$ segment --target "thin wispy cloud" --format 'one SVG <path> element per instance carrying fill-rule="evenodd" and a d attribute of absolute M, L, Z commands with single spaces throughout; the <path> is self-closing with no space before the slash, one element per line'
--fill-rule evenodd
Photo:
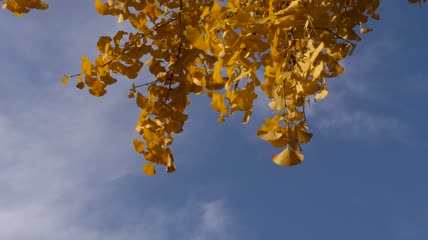
<path fill-rule="evenodd" d="M 211 240 L 218 239 L 229 240 L 235 238 L 231 234 L 233 231 L 233 225 L 231 216 L 227 212 L 224 207 L 224 201 L 220 200 L 215 201 L 201 204 L 202 211 L 201 220 L 198 227 L 190 239 L 193 240 Z"/>

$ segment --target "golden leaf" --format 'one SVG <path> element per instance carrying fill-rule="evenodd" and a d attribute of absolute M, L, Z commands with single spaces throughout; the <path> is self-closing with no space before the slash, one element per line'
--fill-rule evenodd
<path fill-rule="evenodd" d="M 102 3 L 100 0 L 95 0 L 95 3 L 94 4 L 95 8 L 99 14 L 103 15 L 107 14 L 108 8 L 109 10 L 109 5 L 107 4 Z"/>
<path fill-rule="evenodd" d="M 257 134 L 262 140 L 268 141 L 272 140 L 276 140 L 282 137 L 282 133 L 276 131 L 272 131 L 266 132 L 258 131 Z"/>
<path fill-rule="evenodd" d="M 137 97 L 136 101 L 137 105 L 141 108 L 145 108 L 147 106 L 148 100 L 147 98 L 140 93 L 137 93 Z"/>
<path fill-rule="evenodd" d="M 134 139 L 133 142 L 135 150 L 139 153 L 142 154 L 144 153 L 144 142 L 139 141 L 138 139 Z"/>
<path fill-rule="evenodd" d="M 283 99 L 282 98 L 278 98 L 273 100 L 268 104 L 271 109 L 276 111 L 280 111 L 284 110 L 285 107 L 285 103 Z"/>
<path fill-rule="evenodd" d="M 128 94 L 128 98 L 134 98 L 136 95 L 136 93 L 132 91 Z"/>
<path fill-rule="evenodd" d="M 324 68 L 324 63 L 322 60 L 314 69 L 313 78 L 315 79 L 319 77 Z"/>
<path fill-rule="evenodd" d="M 312 136 L 312 134 L 304 131 L 300 129 L 297 129 L 297 138 L 299 142 L 304 144 L 309 142 L 311 140 Z"/>
<path fill-rule="evenodd" d="M 124 17 L 123 14 L 120 14 L 118 18 L 118 21 L 117 21 L 119 24 L 123 22 L 124 21 Z"/>
<path fill-rule="evenodd" d="M 68 78 L 65 76 L 64 75 L 61 79 L 61 82 L 65 85 L 69 84 L 68 83 Z"/>
<path fill-rule="evenodd" d="M 84 54 L 83 56 L 82 54 L 82 62 L 81 67 L 84 74 L 88 75 L 92 75 L 92 67 L 91 63 Z"/>
<path fill-rule="evenodd" d="M 166 166 L 166 171 L 169 173 L 175 172 L 176 171 L 176 167 L 173 163 L 171 166 Z"/>
<path fill-rule="evenodd" d="M 215 92 L 212 92 L 212 98 L 211 105 L 213 109 L 221 114 L 221 116 L 222 116 L 226 115 L 228 111 L 225 105 L 224 100 L 224 96 L 225 95 L 221 94 Z"/>
<path fill-rule="evenodd" d="M 315 99 L 317 100 L 321 100 L 325 98 L 328 94 L 328 92 L 327 88 L 323 88 L 325 89 L 322 89 L 319 93 L 315 95 Z"/>
<path fill-rule="evenodd" d="M 209 46 L 205 41 L 201 33 L 195 28 L 190 25 L 189 25 L 186 30 L 185 32 L 185 36 L 192 44 L 192 45 L 201 50 L 206 51 L 209 47 Z"/>
<path fill-rule="evenodd" d="M 86 86 L 85 85 L 83 82 L 78 82 L 76 85 L 77 88 L 82 89 Z"/>
<path fill-rule="evenodd" d="M 360 28 L 360 32 L 361 34 L 365 34 L 373 31 L 373 29 L 371 28 Z"/>
<path fill-rule="evenodd" d="M 321 52 L 324 47 L 324 43 L 322 41 L 314 51 L 311 56 L 310 61 L 310 62 L 314 62 L 315 60 Z"/>
<path fill-rule="evenodd" d="M 213 74 L 213 79 L 218 83 L 223 83 L 224 81 L 221 75 L 221 69 L 223 65 L 223 58 L 221 57 L 219 57 L 215 65 L 215 66 Z"/>
<path fill-rule="evenodd" d="M 242 120 L 243 125 L 244 124 L 249 124 L 247 123 L 251 120 L 250 119 L 252 112 L 250 111 L 245 111 L 244 116 Z"/>
<path fill-rule="evenodd" d="M 99 97 L 104 96 L 106 92 L 105 87 L 107 85 L 102 82 L 97 80 L 96 79 L 90 88 L 89 91 L 92 95 Z"/>
<path fill-rule="evenodd" d="M 224 117 L 222 116 L 218 118 L 217 117 L 217 122 L 221 123 L 225 121 Z"/>
<path fill-rule="evenodd" d="M 286 147 L 282 152 L 272 157 L 272 161 L 277 164 L 281 166 L 291 166 L 299 164 L 304 160 L 304 156 L 300 153 L 294 150 L 289 147 Z"/>
<path fill-rule="evenodd" d="M 150 176 L 154 176 L 156 173 L 155 167 L 154 167 L 153 163 L 149 163 L 145 165 L 142 168 L 143 172 L 147 175 Z"/>

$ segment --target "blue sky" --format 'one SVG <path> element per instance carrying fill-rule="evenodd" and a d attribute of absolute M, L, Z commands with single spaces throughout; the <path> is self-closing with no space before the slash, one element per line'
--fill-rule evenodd
<path fill-rule="evenodd" d="M 262 99 L 258 102 L 250 124 L 242 127 L 239 117 L 229 119 L 221 125 L 216 122 L 217 116 L 204 96 L 194 97 L 188 111 L 190 118 L 183 134 L 177 136 L 174 147 L 177 170 L 173 175 L 160 172 L 154 177 L 146 177 L 140 170 L 144 160 L 133 151 L 132 140 L 136 135 L 133 128 L 138 116 L 138 108 L 126 96 L 131 81 L 125 80 L 110 88 L 107 96 L 96 98 L 71 86 L 63 86 L 59 80 L 65 72 L 79 70 L 81 54 L 96 56 L 95 44 L 99 35 L 111 35 L 120 28 L 114 18 L 98 16 L 92 6 L 92 1 L 77 0 L 73 1 L 50 1 L 50 11 L 36 12 L 17 18 L 5 11 L 0 11 L 0 72 L 0 182 L 0 239 L 17 240 L 52 239 L 155 240 L 178 239 L 189 240 L 327 239 L 331 240 L 376 239 L 428 239 L 427 141 L 427 125 L 426 94 L 428 90 L 427 9 L 401 1 L 383 1 L 379 10 L 381 21 L 369 23 L 376 31 L 365 36 L 353 56 L 343 62 L 345 74 L 329 81 L 330 93 L 327 99 L 312 105 L 309 116 L 310 126 L 314 135 L 313 141 L 304 147 L 305 162 L 297 167 L 281 168 L 271 162 L 271 156 L 279 151 L 257 138 L 255 131 L 269 113 Z M 143 74 L 137 80 L 141 82 L 152 76 Z"/>

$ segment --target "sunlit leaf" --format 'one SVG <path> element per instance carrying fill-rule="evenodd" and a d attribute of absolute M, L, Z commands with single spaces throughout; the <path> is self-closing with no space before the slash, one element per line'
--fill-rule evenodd
<path fill-rule="evenodd" d="M 282 138 L 282 133 L 275 131 L 270 131 L 268 132 L 259 132 L 258 135 L 262 140 L 266 140 L 267 141 L 279 139 L 281 136 Z"/>
<path fill-rule="evenodd" d="M 323 89 L 319 92 L 319 93 L 315 95 L 315 99 L 317 100 L 321 100 L 325 98 L 328 94 L 328 90 L 325 88 Z"/>
<path fill-rule="evenodd" d="M 166 169 L 167 172 L 170 173 L 175 172 L 176 171 L 176 167 L 173 163 L 171 166 L 167 166 Z"/>
<path fill-rule="evenodd" d="M 301 153 L 297 152 L 289 147 L 286 147 L 282 152 L 272 157 L 272 161 L 277 164 L 281 166 L 291 166 L 299 164 L 304 160 L 304 156 Z"/>
<path fill-rule="evenodd" d="M 143 172 L 147 175 L 150 176 L 154 176 L 156 173 L 155 167 L 154 167 L 153 163 L 149 163 L 145 165 L 142 168 Z"/>
<path fill-rule="evenodd" d="M 102 3 L 100 0 L 95 0 L 95 1 L 94 5 L 96 10 L 97 10 L 97 12 L 103 15 L 107 14 L 107 10 L 108 10 L 110 6 L 107 4 Z"/>
<path fill-rule="evenodd" d="M 134 139 L 133 141 L 134 147 L 137 152 L 142 154 L 142 152 L 143 154 L 145 150 L 144 149 L 144 142 L 139 141 L 138 139 Z"/>
<path fill-rule="evenodd" d="M 299 128 L 297 131 L 297 138 L 300 143 L 304 143 L 304 144 L 309 142 L 311 140 L 312 136 L 312 134 L 301 130 Z"/>
<path fill-rule="evenodd" d="M 201 50 L 206 51 L 209 47 L 209 45 L 205 43 L 205 41 L 202 35 L 197 29 L 190 25 L 187 28 L 187 29 L 184 34 L 185 34 L 186 38 L 192 43 L 192 45 Z"/>
<path fill-rule="evenodd" d="M 89 61 L 85 55 L 83 55 L 82 58 L 82 65 L 81 65 L 83 73 L 85 73 L 87 75 L 92 75 L 92 65 L 90 61 Z"/>
<path fill-rule="evenodd" d="M 61 78 L 61 82 L 66 85 L 68 84 L 68 78 L 65 76 Z"/>
<path fill-rule="evenodd" d="M 78 82 L 76 85 L 77 88 L 82 89 L 86 86 L 85 85 L 83 82 Z"/>
<path fill-rule="evenodd" d="M 227 109 L 225 105 L 224 98 L 224 96 L 225 95 L 214 92 L 212 94 L 212 98 L 211 105 L 213 109 L 221 114 L 221 116 L 223 116 L 227 114 Z"/>
<path fill-rule="evenodd" d="M 137 93 L 137 97 L 136 101 L 138 106 L 141 108 L 145 108 L 147 105 L 148 101 L 149 100 L 140 93 Z"/>

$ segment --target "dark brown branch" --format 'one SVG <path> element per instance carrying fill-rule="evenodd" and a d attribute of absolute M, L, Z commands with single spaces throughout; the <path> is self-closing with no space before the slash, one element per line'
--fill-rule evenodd
<path fill-rule="evenodd" d="M 181 33 L 180 37 L 180 41 L 177 52 L 177 59 L 174 64 L 176 64 L 179 62 L 181 54 L 181 51 L 183 43 L 183 36 Z M 168 85 L 168 89 L 166 99 L 165 97 L 165 102 L 168 101 L 170 94 L 171 89 L 172 91 L 172 78 L 175 76 L 172 73 L 168 80 L 169 81 Z M 181 0 L 179 1 L 180 5 L 178 15 L 179 24 L 181 25 L 182 23 L 183 4 L 183 1 Z"/>
<path fill-rule="evenodd" d="M 154 83 L 158 81 L 156 80 L 143 84 L 134 86 L 136 87 L 132 89 L 129 90 L 132 91 L 137 88 L 149 85 Z"/>
<path fill-rule="evenodd" d="M 356 44 L 349 40 L 341 36 L 335 32 L 327 28 L 317 27 L 311 27 L 309 28 L 320 30 L 326 31 L 330 33 L 340 39 L 350 44 L 355 47 Z"/>
<path fill-rule="evenodd" d="M 172 18 L 170 19 L 164 23 L 155 25 L 150 31 L 155 31 L 160 28 L 163 27 L 176 20 L 175 18 Z"/>

